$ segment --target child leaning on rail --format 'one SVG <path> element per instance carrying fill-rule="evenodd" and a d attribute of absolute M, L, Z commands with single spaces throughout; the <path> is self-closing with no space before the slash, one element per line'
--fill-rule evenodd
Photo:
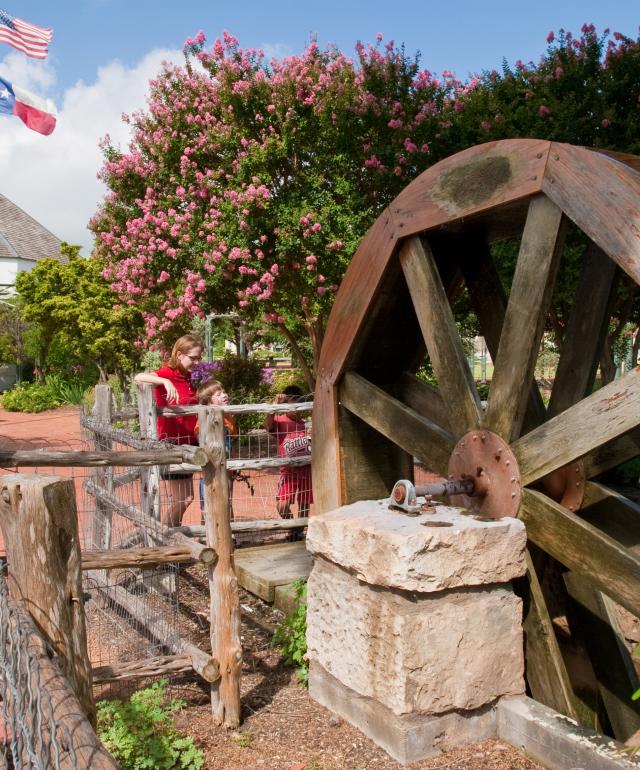
<path fill-rule="evenodd" d="M 209 379 L 201 383 L 197 390 L 197 395 L 198 403 L 202 405 L 223 407 L 229 404 L 229 397 L 220 381 Z M 224 435 L 225 447 L 227 458 L 230 457 L 234 439 L 237 437 L 238 433 L 237 425 L 235 419 L 230 415 L 224 414 L 223 418 L 224 426 Z M 233 484 L 233 473 L 228 473 L 229 487 L 229 507 L 231 520 L 233 518 L 232 498 Z M 204 479 L 200 480 L 200 492 L 201 510 L 204 511 Z M 196 434 L 199 434 L 199 424 L 196 424 Z"/>
<path fill-rule="evenodd" d="M 310 465 L 302 466 L 281 466 L 276 498 L 276 507 L 280 518 L 292 518 L 291 505 L 297 500 L 299 518 L 308 516 L 310 504 L 313 502 Z M 282 458 L 310 457 L 310 438 L 306 430 L 305 422 L 297 411 L 281 414 L 267 415 L 265 426 L 268 431 L 275 435 L 278 447 L 278 456 Z M 298 386 L 291 385 L 284 388 L 283 392 L 275 396 L 274 403 L 298 403 L 304 398 L 302 391 Z"/>

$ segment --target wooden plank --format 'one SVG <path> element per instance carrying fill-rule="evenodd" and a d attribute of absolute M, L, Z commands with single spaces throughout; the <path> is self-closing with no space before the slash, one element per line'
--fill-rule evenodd
<path fill-rule="evenodd" d="M 578 719 L 579 711 L 570 681 L 547 608 L 538 577 L 529 552 L 527 550 L 527 574 L 525 579 L 528 590 L 524 603 L 525 609 L 523 623 L 525 643 L 526 676 L 531 694 L 536 700 L 573 719 Z"/>
<path fill-rule="evenodd" d="M 545 140 L 527 139 L 509 139 L 477 145 L 441 161 L 428 169 L 405 188 L 389 206 L 399 236 L 407 236 L 493 209 L 506 203 L 537 194 L 540 190 L 551 142 Z"/>
<path fill-rule="evenodd" d="M 627 374 L 604 387 L 519 439 L 511 447 L 519 463 L 523 486 L 538 480 L 552 471 L 577 459 L 597 448 L 604 443 L 624 434 L 637 426 L 640 419 L 640 368 L 636 368 Z"/>
<path fill-rule="evenodd" d="M 214 656 L 220 664 L 221 679 L 211 685 L 212 714 L 215 723 L 231 728 L 238 727 L 241 718 L 240 691 L 242 656 L 238 583 L 234 569 L 233 543 L 230 524 L 229 489 L 224 436 L 223 412 L 221 408 L 209 408 L 203 407 L 199 413 L 200 441 L 210 460 L 204 468 L 204 514 L 207 544 L 216 551 L 218 558 L 208 569 L 208 576 L 210 595 L 210 627 L 211 645 Z"/>
<path fill-rule="evenodd" d="M 162 448 L 139 451 L 97 451 L 93 452 L 77 451 L 32 450 L 0 451 L 0 467 L 8 468 L 17 467 L 90 467 L 126 466 L 139 466 L 147 468 L 159 463 L 164 464 L 188 462 L 197 464 L 199 468 L 204 464 L 205 458 L 201 451 L 197 451 L 194 447 L 176 447 L 170 449 Z"/>
<path fill-rule="evenodd" d="M 397 237 L 392 217 L 388 209 L 385 209 L 364 237 L 351 261 L 340 288 L 340 298 L 334 303 L 328 320 L 318 368 L 318 376 L 334 385 L 341 377 L 348 357 L 354 341 L 359 335 L 383 278 L 384 270 L 395 249 Z"/>
<path fill-rule="evenodd" d="M 88 570 L 98 569 L 103 570 L 130 567 L 144 569 L 152 569 L 162 564 L 183 563 L 195 564 L 193 550 L 189 545 L 181 544 L 166 546 L 86 551 L 82 555 L 81 570 Z M 205 548 L 201 553 L 199 561 L 205 564 L 211 563 L 215 558 L 215 552 L 210 548 Z"/>
<path fill-rule="evenodd" d="M 519 517 L 525 524 L 529 538 L 538 546 L 576 573 L 585 577 L 594 585 L 636 616 L 640 616 L 640 557 L 583 519 L 536 491 L 525 489 Z"/>
<path fill-rule="evenodd" d="M 333 510 L 343 504 L 340 482 L 341 474 L 339 443 L 337 388 L 325 377 L 319 376 L 316 382 L 313 417 L 312 466 L 312 480 L 315 510 L 319 514 Z"/>
<path fill-rule="evenodd" d="M 523 235 L 501 335 L 488 400 L 486 420 L 487 427 L 508 441 L 520 435 L 537 356 L 539 349 L 564 239 L 562 211 L 545 196 L 538 196 L 531 201 Z"/>
<path fill-rule="evenodd" d="M 49 475 L 28 473 L 4 475 L 0 480 L 0 520 L 6 551 L 9 593 L 12 600 L 23 605 L 33 618 L 43 636 L 60 660 L 60 666 L 89 721 L 95 725 L 96 713 L 91 688 L 91 669 L 88 656 L 82 585 L 78 516 L 73 480 Z"/>
<path fill-rule="evenodd" d="M 224 407 L 224 414 L 251 414 L 255 413 L 268 414 L 274 414 L 288 412 L 302 412 L 311 411 L 313 407 L 313 401 L 306 401 L 288 405 L 269 403 L 245 404 L 231 404 Z M 166 416 L 177 416 L 195 414 L 199 413 L 200 406 L 195 405 L 187 406 L 174 406 L 156 407 L 156 414 Z M 113 413 L 112 421 L 131 419 L 137 419 L 139 415 L 137 410 L 131 409 Z"/>
<path fill-rule="evenodd" d="M 140 492 L 140 503 L 143 513 L 149 517 L 160 521 L 161 517 L 160 502 L 160 470 L 158 465 L 141 469 Z M 153 385 L 146 383 L 141 383 L 137 387 L 140 434 L 142 438 L 154 441 L 158 441 L 156 405 Z M 146 545 L 151 545 L 146 533 L 147 540 Z"/>
<path fill-rule="evenodd" d="M 109 665 L 97 666 L 92 669 L 93 684 L 98 685 L 116 681 L 159 676 L 170 676 L 174 674 L 188 672 L 192 670 L 191 658 L 185 654 L 175 655 L 155 656 L 150 658 L 122 663 L 117 663 Z"/>
<path fill-rule="evenodd" d="M 283 519 L 278 518 L 255 520 L 237 520 L 231 521 L 231 529 L 233 533 L 239 532 L 268 531 L 283 531 L 293 529 L 300 529 L 309 525 L 309 517 L 299 517 L 301 518 Z M 205 537 L 205 529 L 204 525 L 183 525 L 176 528 L 172 528 L 172 532 L 179 532 L 190 537 Z"/>
<path fill-rule="evenodd" d="M 578 227 L 630 276 L 636 283 L 640 283 L 640 235 L 635 219 L 640 193 L 640 173 L 625 165 L 601 153 L 566 144 L 552 143 L 542 185 L 543 192 L 557 204 L 576 223 Z"/>
<path fill-rule="evenodd" d="M 624 742 L 640 728 L 640 704 L 631 700 L 632 695 L 640 684 L 616 619 L 614 602 L 601 592 L 593 588 L 587 579 L 572 572 L 564 574 L 564 581 L 570 595 L 576 602 L 581 639 L 585 645 L 598 682 L 598 686 L 616 739 Z"/>
<path fill-rule="evenodd" d="M 593 482 L 586 482 L 583 506 L 578 512 L 580 517 L 636 553 L 640 555 L 640 505 L 617 492 L 601 484 Z"/>
<path fill-rule="evenodd" d="M 556 373 L 547 413 L 550 418 L 564 411 L 589 393 L 593 385 L 599 358 L 608 324 L 607 306 L 616 268 L 615 264 L 592 242 L 586 250 L 574 301 L 564 335 L 563 347 Z"/>
<path fill-rule="evenodd" d="M 622 436 L 598 447 L 584 458 L 586 478 L 592 478 L 636 457 L 640 454 L 640 428 L 637 428 Z"/>
<path fill-rule="evenodd" d="M 456 439 L 447 431 L 416 413 L 399 401 L 354 373 L 346 373 L 340 388 L 340 401 L 344 407 L 413 456 L 437 472 L 446 475 L 449 461 Z"/>
<path fill-rule="evenodd" d="M 450 432 L 449 419 L 449 409 L 439 390 L 419 379 L 409 372 L 403 372 L 394 389 L 395 396 L 415 412 Z"/>
<path fill-rule="evenodd" d="M 307 579 L 310 573 L 312 565 L 312 556 L 306 549 L 304 542 L 292 542 L 252 548 L 244 548 L 235 552 L 235 565 L 239 583 L 247 590 L 269 602 L 273 602 L 275 597 L 275 588 L 282 585 L 286 585 L 297 579 Z"/>
<path fill-rule="evenodd" d="M 455 434 L 460 436 L 483 423 L 482 408 L 455 323 L 452 311 L 439 275 L 431 249 L 416 236 L 404 241 L 398 257 L 404 273 L 415 310 L 440 390 L 447 394 L 447 401 L 450 411 L 449 422 Z"/>
<path fill-rule="evenodd" d="M 462 272 L 472 305 L 478 319 L 481 333 L 484 338 L 492 360 L 496 361 L 507 305 L 507 298 L 487 244 L 483 242 L 472 242 L 464 245 L 460 262 Z M 546 409 L 536 382 L 532 381 L 529 393 L 524 421 L 524 430 L 528 431 L 546 420 Z"/>

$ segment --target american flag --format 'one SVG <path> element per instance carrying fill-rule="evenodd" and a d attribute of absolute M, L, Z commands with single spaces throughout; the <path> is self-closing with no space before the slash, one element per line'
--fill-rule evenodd
<path fill-rule="evenodd" d="M 46 58 L 48 51 L 48 45 L 52 37 L 52 29 L 40 27 L 10 16 L 6 11 L 0 9 L 0 42 L 5 42 L 32 58 L 42 59 Z"/>

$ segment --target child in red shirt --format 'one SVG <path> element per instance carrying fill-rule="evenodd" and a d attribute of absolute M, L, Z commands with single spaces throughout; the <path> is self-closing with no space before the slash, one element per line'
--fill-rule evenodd
<path fill-rule="evenodd" d="M 303 466 L 281 466 L 276 498 L 277 511 L 281 518 L 292 518 L 291 505 L 297 500 L 299 518 L 308 516 L 310 506 L 313 501 L 310 464 Z M 305 424 L 299 413 L 292 412 L 267 416 L 265 426 L 269 432 L 276 436 L 279 457 L 299 457 L 310 456 L 310 441 Z M 286 387 L 282 393 L 276 396 L 273 403 L 293 403 L 299 401 L 303 396 L 301 389 L 294 385 Z"/>

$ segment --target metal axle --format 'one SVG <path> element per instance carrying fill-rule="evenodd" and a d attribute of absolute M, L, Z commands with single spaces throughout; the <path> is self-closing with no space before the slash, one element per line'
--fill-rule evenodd
<path fill-rule="evenodd" d="M 439 497 L 444 496 L 462 495 L 473 496 L 475 492 L 475 481 L 471 478 L 462 478 L 441 482 L 437 482 L 416 486 L 408 480 L 399 480 L 394 486 L 389 501 L 390 506 L 410 515 L 417 515 L 423 507 L 416 498 L 425 497 L 425 504 L 429 505 L 433 496 Z"/>

